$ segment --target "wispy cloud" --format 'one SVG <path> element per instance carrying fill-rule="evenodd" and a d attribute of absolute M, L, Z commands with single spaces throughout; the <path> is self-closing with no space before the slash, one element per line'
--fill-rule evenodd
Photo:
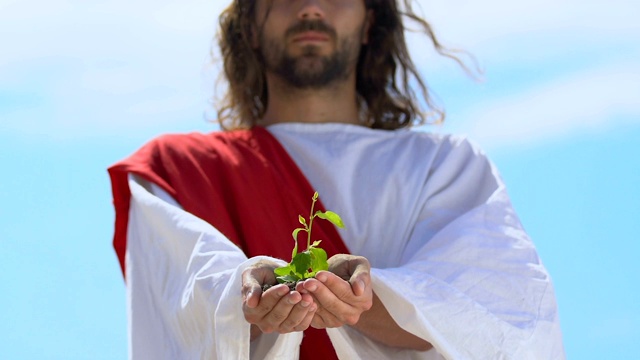
<path fill-rule="evenodd" d="M 464 132 L 487 148 L 509 148 L 534 145 L 578 135 L 591 134 L 630 122 L 640 123 L 640 65 L 640 24 L 634 14 L 640 10 L 640 5 L 630 0 L 616 0 L 612 2 L 568 0 L 559 2 L 551 0 L 508 2 L 501 0 L 478 1 L 464 0 L 437 2 L 419 0 L 423 11 L 445 43 L 467 49 L 477 56 L 481 66 L 488 71 L 481 91 L 471 83 L 467 101 L 456 101 L 457 108 L 449 109 L 456 117 L 444 126 L 445 131 Z M 440 85 L 458 81 L 451 67 L 442 66 L 444 61 L 424 52 L 425 47 L 414 42 L 413 48 L 424 61 L 422 66 Z M 467 95 L 456 87 L 458 98 Z"/>
<path fill-rule="evenodd" d="M 79 2 L 34 0 L 28 1 L 0 0 L 0 42 L 4 47 L 0 62 L 0 129 L 15 134 L 66 137 L 114 135 L 125 128 L 137 131 L 203 124 L 202 114 L 208 110 L 216 71 L 206 67 L 212 37 L 217 25 L 217 17 L 227 1 L 193 0 L 180 2 L 176 0 L 140 1 Z M 567 61 L 585 54 L 627 52 L 635 50 L 640 30 L 634 17 L 639 7 L 628 0 L 590 2 L 567 0 L 559 3 L 549 0 L 510 2 L 494 0 L 483 2 L 467 0 L 433 1 L 419 0 L 424 12 L 446 43 L 472 50 L 486 66 L 499 67 L 526 61 L 535 63 L 543 59 L 543 66 L 553 66 L 553 60 L 561 55 Z M 499 94 L 482 106 L 469 102 L 457 111 L 481 121 L 475 129 L 493 124 L 505 127 L 498 117 L 512 118 L 523 108 L 532 105 L 532 97 L 546 101 L 549 111 L 560 115 L 553 120 L 583 118 L 584 108 L 579 99 L 595 94 L 597 89 L 608 89 L 601 97 L 589 101 L 590 113 L 608 116 L 620 101 L 634 110 L 632 77 L 606 70 L 609 58 L 595 68 L 572 76 L 545 80 L 546 84 L 504 97 Z M 420 67 L 437 71 L 439 67 L 423 55 L 424 45 L 412 43 Z M 540 121 L 521 119 L 519 123 L 540 134 L 547 133 Z M 554 124 L 556 129 L 577 125 L 578 121 L 565 120 L 563 125 Z M 626 84 L 626 94 L 613 84 Z M 490 136 L 477 129 L 472 131 L 483 137 Z M 475 116 L 490 111 L 496 116 Z M 637 71 L 632 65 L 625 65 L 628 71 Z"/>
<path fill-rule="evenodd" d="M 59 138 L 112 135 L 121 132 L 123 128 L 139 131 L 188 123 L 185 117 L 195 118 L 194 125 L 198 124 L 207 108 L 211 76 L 207 67 L 210 45 L 216 24 L 216 19 L 224 4 L 216 1 L 192 0 L 187 2 L 167 1 L 146 1 L 128 2 L 118 0 L 110 2 L 83 2 L 71 4 L 67 1 L 0 2 L 0 43 L 9 48 L 0 59 L 0 128 L 3 132 Z M 20 101 L 24 97 L 33 101 Z"/>
<path fill-rule="evenodd" d="M 418 2 L 425 15 L 444 38 L 468 46 L 477 47 L 516 35 L 520 36 L 529 33 L 551 33 L 558 34 L 573 33 L 581 36 L 584 42 L 602 41 L 631 40 L 636 39 L 640 31 L 640 26 L 635 15 L 638 8 L 637 2 L 633 0 L 589 1 L 573 0 L 553 1 L 555 0 L 519 1 L 489 0 L 485 1 L 463 0 L 437 1 L 420 0 Z M 599 34 L 600 38 L 593 38 Z"/>
<path fill-rule="evenodd" d="M 467 129 L 469 135 L 486 147 L 518 146 L 529 145 L 568 136 L 596 133 L 629 122 L 640 123 L 640 65 L 635 62 L 584 71 L 571 76 L 555 79 L 548 83 L 514 94 L 505 96 L 469 109 L 463 119 L 463 127 Z"/>
<path fill-rule="evenodd" d="M 418 8 L 431 24 L 442 43 L 450 48 L 467 50 L 478 58 L 481 68 L 495 68 L 525 65 L 549 67 L 560 61 L 569 62 L 601 61 L 630 55 L 640 57 L 640 24 L 635 15 L 640 9 L 640 4 L 632 0 L 592 1 L 570 0 L 556 1 L 552 0 L 520 1 L 490 0 L 486 1 L 458 0 L 443 1 L 417 0 Z M 442 65 L 448 62 L 437 57 L 423 37 L 410 34 L 409 39 L 414 57 L 422 64 L 425 71 L 439 76 L 443 72 L 449 76 L 451 67 Z"/>

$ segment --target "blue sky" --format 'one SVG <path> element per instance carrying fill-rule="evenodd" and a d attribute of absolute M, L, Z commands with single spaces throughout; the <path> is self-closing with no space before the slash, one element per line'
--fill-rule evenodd
<path fill-rule="evenodd" d="M 113 214 L 106 168 L 160 133 L 215 130 L 205 119 L 214 117 L 209 104 L 217 67 L 208 63 L 209 48 L 223 1 L 84 1 L 0 0 L 0 253 L 0 339 L 3 357 L 10 359 L 121 359 L 127 356 L 125 289 L 111 245 Z M 421 37 L 409 36 L 414 59 L 449 114 L 444 125 L 423 130 L 467 134 L 488 152 L 504 177 L 521 220 L 533 239 L 555 282 L 567 354 L 571 359 L 638 358 L 637 342 L 640 337 L 640 264 L 640 149 L 640 23 L 636 20 L 640 5 L 632 0 L 503 1 L 436 0 L 422 3 L 422 9 L 445 44 L 473 52 L 484 71 L 483 81 L 473 82 L 451 63 L 435 57 Z"/>

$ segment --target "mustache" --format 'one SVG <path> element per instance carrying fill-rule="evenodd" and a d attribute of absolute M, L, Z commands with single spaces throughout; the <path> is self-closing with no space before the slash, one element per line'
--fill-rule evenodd
<path fill-rule="evenodd" d="M 285 33 L 285 36 L 288 37 L 301 33 L 309 31 L 321 32 L 327 34 L 333 39 L 337 37 L 335 29 L 334 29 L 322 21 L 320 20 L 303 20 L 288 28 Z"/>

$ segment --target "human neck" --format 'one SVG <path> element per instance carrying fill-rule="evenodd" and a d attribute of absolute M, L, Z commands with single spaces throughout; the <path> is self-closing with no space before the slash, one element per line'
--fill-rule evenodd
<path fill-rule="evenodd" d="M 308 89 L 302 90 L 293 88 L 274 75 L 267 73 L 267 81 L 269 98 L 266 111 L 262 119 L 259 123 L 263 125 L 292 122 L 317 123 L 343 123 L 360 124 L 355 85 L 355 78 L 352 76 L 344 81 L 321 89 Z"/>

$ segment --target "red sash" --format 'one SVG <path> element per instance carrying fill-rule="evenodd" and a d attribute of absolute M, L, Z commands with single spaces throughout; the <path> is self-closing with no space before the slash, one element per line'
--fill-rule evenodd
<path fill-rule="evenodd" d="M 206 134 L 166 135 L 151 141 L 131 156 L 109 168 L 116 212 L 115 231 L 113 243 L 123 272 L 130 198 L 127 173 L 132 173 L 156 184 L 169 193 L 187 211 L 210 223 L 241 248 L 248 257 L 263 255 L 289 260 L 294 243 L 290 233 L 298 226 L 298 214 L 308 216 L 314 191 L 306 178 L 276 139 L 265 128 L 255 127 L 250 130 L 246 130 Z M 300 351 L 300 359 L 338 359 L 325 331 L 309 328 L 305 332 Z M 325 221 L 314 222 L 313 239 L 322 239 L 322 245 L 329 257 L 339 253 L 350 253 L 333 225 Z M 317 210 L 325 210 L 320 201 L 316 205 Z"/>

